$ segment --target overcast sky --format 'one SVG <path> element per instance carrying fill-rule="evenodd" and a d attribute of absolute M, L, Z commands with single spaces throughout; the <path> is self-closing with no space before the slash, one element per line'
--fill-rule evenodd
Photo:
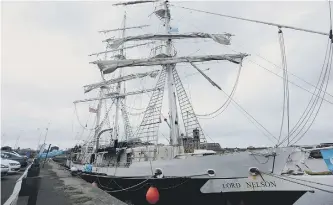
<path fill-rule="evenodd" d="M 93 125 L 93 116 L 88 112 L 89 103 L 77 105 L 77 117 L 74 111 L 73 101 L 96 96 L 96 91 L 86 96 L 83 92 L 84 85 L 101 81 L 97 66 L 88 63 L 97 59 L 87 54 L 103 50 L 106 46 L 101 42 L 109 36 L 99 34 L 97 30 L 120 28 L 125 8 L 112 6 L 112 2 L 2 2 L 1 26 L 1 141 L 2 145 L 14 146 L 19 136 L 18 146 L 35 148 L 42 134 L 42 140 L 49 122 L 50 124 L 46 142 L 69 148 L 81 140 L 88 139 L 89 130 L 83 131 L 80 123 L 90 129 Z M 249 23 L 186 10 L 171 6 L 172 21 L 171 25 L 178 28 L 180 33 L 193 32 L 221 33 L 228 32 L 234 34 L 231 45 L 226 47 L 209 40 L 194 40 L 176 41 L 174 45 L 178 52 L 178 56 L 191 55 L 218 54 L 241 52 L 251 54 L 243 64 L 240 79 L 234 99 L 247 111 L 274 135 L 278 138 L 281 121 L 283 96 L 282 79 L 274 75 L 253 63 L 253 61 L 282 76 L 282 70 L 259 57 L 262 57 L 280 66 L 281 58 L 279 49 L 277 28 L 264 25 Z M 326 32 L 329 31 L 328 2 L 209 2 L 205 1 L 187 2 L 171 1 L 171 4 L 237 16 L 289 25 Z M 209 141 L 219 142 L 222 147 L 270 146 L 274 144 L 266 137 L 231 103 L 227 110 L 213 119 L 199 119 Z M 319 35 L 283 29 L 289 71 L 312 84 L 316 84 L 324 60 L 327 37 Z M 223 93 L 210 85 L 200 74 L 190 75 L 196 71 L 190 66 L 183 64 L 177 68 L 196 113 L 201 114 L 209 113 L 217 109 L 227 99 Z M 333 141 L 333 96 L 325 96 L 330 103 L 324 101 L 315 122 L 299 144 L 311 144 Z M 155 4 L 145 4 L 127 8 L 127 25 L 131 26 L 145 24 L 153 24 L 148 28 L 128 31 L 127 35 L 132 35 L 163 31 L 159 20 L 152 14 Z M 206 73 L 229 94 L 236 78 L 238 66 L 229 62 L 198 64 L 201 69 L 211 68 Z M 294 85 L 290 85 L 290 111 L 291 127 L 293 127 L 305 109 L 312 95 Z M 128 83 L 127 91 L 153 86 L 157 79 L 145 79 Z M 141 108 L 147 105 L 148 94 L 127 99 L 129 106 Z M 146 47 L 127 51 L 127 58 L 136 58 L 150 55 Z M 290 75 L 290 80 L 312 92 L 315 88 Z M 138 68 L 132 69 L 123 69 L 126 74 L 151 70 L 156 68 Z M 130 117 L 133 128 L 139 124 L 141 116 Z M 168 130 L 163 123 L 161 130 L 164 136 L 168 136 Z M 333 85 L 331 81 L 326 92 L 333 94 Z M 167 105 L 163 106 L 162 115 L 167 116 Z M 110 124 L 113 125 L 113 113 L 110 117 Z M 128 112 L 137 113 L 136 109 Z"/>

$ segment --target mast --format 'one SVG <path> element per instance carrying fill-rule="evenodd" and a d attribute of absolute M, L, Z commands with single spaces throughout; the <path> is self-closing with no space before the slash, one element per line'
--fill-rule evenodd
<path fill-rule="evenodd" d="M 167 73 L 168 96 L 169 106 L 170 128 L 170 144 L 173 145 L 178 145 L 179 128 L 176 101 L 176 97 L 174 84 L 174 80 L 172 72 L 175 68 L 175 64 L 169 64 L 165 65 Z M 164 15 L 165 23 L 165 33 L 169 35 L 170 25 L 170 13 L 169 9 L 168 0 L 164 1 L 165 13 L 165 17 Z M 171 56 L 171 46 L 172 40 L 167 38 L 166 43 L 166 47 L 165 51 L 168 56 Z"/>
<path fill-rule="evenodd" d="M 153 12 L 163 21 L 165 28 L 165 34 L 147 34 L 125 37 L 125 30 L 134 28 L 145 27 L 139 26 L 126 27 L 126 11 L 124 15 L 123 27 L 118 29 L 108 30 L 102 32 L 122 31 L 122 38 L 112 38 L 102 41 L 107 42 L 110 49 L 104 52 L 95 53 L 90 55 L 98 55 L 104 53 L 119 51 L 116 59 L 104 60 L 98 60 L 90 63 L 96 64 L 103 75 L 112 73 L 119 69 L 119 77 L 110 80 L 84 86 L 85 92 L 88 92 L 94 89 L 104 87 L 110 84 L 117 84 L 115 92 L 109 93 L 102 97 L 79 100 L 73 103 L 77 103 L 111 98 L 116 105 L 115 125 L 113 132 L 114 139 L 118 138 L 119 126 L 119 111 L 122 110 L 124 118 L 125 131 L 126 139 L 133 136 L 130 129 L 125 127 L 129 127 L 126 110 L 124 106 L 124 100 L 125 96 L 138 94 L 148 92 L 153 92 L 141 123 L 136 133 L 137 139 L 142 138 L 146 139 L 148 143 L 158 143 L 158 131 L 161 121 L 160 117 L 163 100 L 165 81 L 167 81 L 168 91 L 170 138 L 170 145 L 180 148 L 178 151 L 181 152 L 181 148 L 182 143 L 179 139 L 179 118 L 178 114 L 176 92 L 186 132 L 187 137 L 194 136 L 194 130 L 199 131 L 199 139 L 205 142 L 205 138 L 200 125 L 191 106 L 176 69 L 175 67 L 177 63 L 189 63 L 214 86 L 220 89 L 218 85 L 202 72 L 194 63 L 219 60 L 228 61 L 239 65 L 245 57 L 249 55 L 243 53 L 235 54 L 204 55 L 202 56 L 187 56 L 177 57 L 175 52 L 172 48 L 172 39 L 202 38 L 209 38 L 220 44 L 226 45 L 230 45 L 231 34 L 227 33 L 221 34 L 200 33 L 178 34 L 172 34 L 170 30 L 170 21 L 171 17 L 170 13 L 168 0 L 164 0 L 162 4 L 162 8 Z M 149 72 L 135 74 L 124 76 L 121 69 L 125 67 L 139 67 L 154 66 L 160 64 L 163 68 L 160 73 L 159 78 L 156 84 L 155 88 L 142 90 L 131 92 L 121 92 L 121 82 L 137 78 L 148 76 Z M 135 59 L 125 59 L 124 52 L 125 49 L 139 46 L 147 44 L 142 44 L 126 47 L 123 45 L 127 42 L 134 41 L 146 41 L 144 40 L 154 41 L 161 41 L 164 43 L 156 48 L 163 50 L 160 54 L 152 57 Z M 150 2 L 156 2 L 153 0 L 147 0 L 143 1 L 133 1 L 115 5 L 129 5 Z M 149 75 L 152 77 L 157 75 Z"/>
<path fill-rule="evenodd" d="M 119 130 L 118 131 L 119 125 L 119 121 L 120 103 L 120 97 L 116 98 L 116 108 L 115 121 L 114 130 L 113 128 L 114 133 L 113 135 L 115 138 L 116 139 L 118 138 L 118 134 Z M 125 10 L 123 21 L 123 25 L 121 38 L 123 38 L 125 37 L 126 25 L 126 12 Z M 120 93 L 121 89 L 121 82 L 119 82 L 117 83 L 116 92 L 119 93 Z M 123 44 L 121 49 L 120 50 L 120 57 L 123 58 L 124 58 L 124 44 Z M 119 78 L 123 77 L 122 76 L 122 68 L 120 68 L 119 71 Z"/>

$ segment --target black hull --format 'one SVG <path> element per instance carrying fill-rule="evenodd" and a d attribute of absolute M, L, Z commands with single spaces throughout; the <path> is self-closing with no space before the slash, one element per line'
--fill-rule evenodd
<path fill-rule="evenodd" d="M 92 183 L 96 182 L 100 188 L 108 192 L 113 196 L 127 203 L 137 205 L 146 205 L 150 204 L 146 200 L 146 193 L 150 186 L 153 185 L 157 187 L 160 195 L 159 201 L 155 204 L 162 205 L 184 205 L 188 204 L 193 205 L 202 205 L 206 204 L 213 205 L 217 204 L 222 205 L 293 205 L 306 191 L 268 191 L 238 192 L 216 193 L 201 193 L 200 188 L 210 179 L 176 178 L 150 179 L 149 180 L 140 178 L 114 178 L 111 176 L 104 176 L 89 174 L 82 174 L 81 177 L 88 182 Z"/>

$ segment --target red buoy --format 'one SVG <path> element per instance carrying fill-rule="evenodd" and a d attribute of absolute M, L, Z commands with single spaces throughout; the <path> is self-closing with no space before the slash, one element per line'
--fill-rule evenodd
<path fill-rule="evenodd" d="M 157 188 L 153 186 L 151 186 L 148 190 L 146 194 L 146 200 L 151 204 L 156 204 L 159 200 L 159 193 Z"/>

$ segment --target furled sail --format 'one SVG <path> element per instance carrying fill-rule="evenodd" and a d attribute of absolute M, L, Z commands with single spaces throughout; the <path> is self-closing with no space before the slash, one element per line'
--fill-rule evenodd
<path fill-rule="evenodd" d="M 105 54 L 107 53 L 114 52 L 127 49 L 132 48 L 133 48 L 146 45 L 152 44 L 155 42 L 149 42 L 147 43 L 139 44 L 126 47 L 116 49 L 103 51 L 104 52 L 93 53 L 87 56 L 90 56 L 97 55 L 97 56 L 101 54 Z"/>
<path fill-rule="evenodd" d="M 112 49 L 118 48 L 121 45 L 126 42 L 132 41 L 151 40 L 159 40 L 176 39 L 197 38 L 210 38 L 217 42 L 221 44 L 228 45 L 230 45 L 231 37 L 232 35 L 228 33 L 222 34 L 212 34 L 197 32 L 198 33 L 178 34 L 147 34 L 135 36 L 128 36 L 124 38 L 112 39 L 114 38 L 107 39 L 102 42 L 109 42 Z"/>
<path fill-rule="evenodd" d="M 175 57 L 163 57 L 157 58 L 139 59 L 135 59 L 113 60 L 101 60 L 93 62 L 91 63 L 97 64 L 100 70 L 105 74 L 111 73 L 113 72 L 118 68 L 124 67 L 145 66 L 163 65 L 168 64 L 172 64 L 188 62 L 200 62 L 216 60 L 227 60 L 234 63 L 239 64 L 242 60 L 244 57 L 248 56 L 248 54 L 244 54 L 240 53 L 242 54 L 235 54 L 213 55 L 197 56 Z"/>
<path fill-rule="evenodd" d="M 114 29 L 105 30 L 97 31 L 100 33 L 106 33 L 115 31 L 124 30 L 130 29 L 141 28 L 147 27 L 150 25 L 143 25 L 139 26 L 135 26 L 122 28 Z"/>
<path fill-rule="evenodd" d="M 79 100 L 73 102 L 74 104 L 79 103 L 92 101 L 99 100 L 115 98 L 122 98 L 131 95 L 135 95 L 150 92 L 152 92 L 159 89 L 160 88 L 151 88 L 153 89 L 148 89 L 135 91 L 131 92 L 123 93 L 114 92 L 106 94 L 106 96 L 102 97 L 91 98 L 87 99 Z"/>
<path fill-rule="evenodd" d="M 138 4 L 145 3 L 156 2 L 156 0 L 142 0 L 138 1 L 130 1 L 124 2 L 113 4 L 114 6 L 125 5 L 125 6 L 128 5 Z"/>
<path fill-rule="evenodd" d="M 149 72 L 132 74 L 109 80 L 97 83 L 86 85 L 84 87 L 84 93 L 90 92 L 92 90 L 98 88 L 102 88 L 100 87 L 105 86 L 118 83 L 121 82 L 130 80 L 138 78 L 142 78 L 148 76 L 154 78 L 158 75 L 159 71 L 160 70 L 156 70 Z"/>

